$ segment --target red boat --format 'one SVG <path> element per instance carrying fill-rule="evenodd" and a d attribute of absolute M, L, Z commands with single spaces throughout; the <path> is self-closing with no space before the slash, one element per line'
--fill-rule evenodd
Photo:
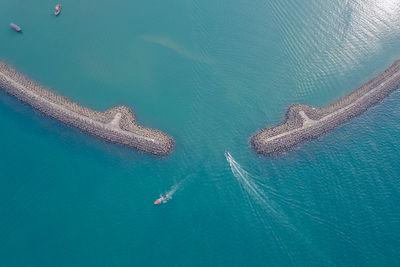
<path fill-rule="evenodd" d="M 156 205 L 161 204 L 166 202 L 168 198 L 168 197 L 169 196 L 165 195 L 163 196 L 162 196 L 153 203 Z"/>
<path fill-rule="evenodd" d="M 54 15 L 57 16 L 60 14 L 61 10 L 61 4 L 57 4 L 55 7 Z"/>
<path fill-rule="evenodd" d="M 10 27 L 16 31 L 19 32 L 23 31 L 22 30 L 19 26 L 13 23 L 10 23 Z"/>

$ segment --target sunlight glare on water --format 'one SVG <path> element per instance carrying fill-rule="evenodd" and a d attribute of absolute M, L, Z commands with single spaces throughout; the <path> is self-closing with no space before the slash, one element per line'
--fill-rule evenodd
<path fill-rule="evenodd" d="M 339 128 L 280 157 L 267 157 L 254 153 L 249 146 L 250 135 L 265 127 L 281 123 L 289 106 L 294 103 L 324 106 L 349 93 L 385 69 L 400 57 L 400 3 L 395 0 L 332 0 L 310 1 L 282 0 L 226 1 L 204 0 L 148 1 L 115 0 L 107 1 L 69 0 L 62 4 L 63 10 L 57 18 L 53 15 L 55 4 L 45 0 L 29 1 L 0 1 L 0 59 L 46 87 L 83 105 L 101 111 L 120 105 L 130 106 L 139 124 L 161 130 L 174 137 L 177 146 L 169 157 L 160 158 L 106 143 L 43 116 L 9 96 L 0 92 L 0 266 L 157 266 L 164 264 L 185 266 L 400 266 L 400 92 L 394 93 L 379 105 Z M 174 196 L 167 204 L 158 206 L 153 203 L 160 193 Z M 8 27 L 11 21 L 22 27 L 24 33 L 18 34 Z M 226 159 L 224 153 L 228 148 L 234 157 Z"/>

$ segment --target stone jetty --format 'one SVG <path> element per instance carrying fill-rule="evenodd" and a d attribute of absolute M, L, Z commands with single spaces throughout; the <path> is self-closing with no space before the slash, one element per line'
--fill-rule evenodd
<path fill-rule="evenodd" d="M 0 87 L 2 90 L 46 115 L 68 125 L 107 141 L 143 151 L 149 153 L 160 156 L 168 155 L 173 150 L 174 144 L 173 138 L 158 130 L 144 127 L 137 124 L 134 114 L 131 109 L 125 106 L 118 106 L 103 112 L 98 112 L 82 106 L 64 97 L 50 91 L 22 75 L 12 68 L 0 61 Z"/>
<path fill-rule="evenodd" d="M 286 117 L 283 123 L 277 126 L 272 127 L 268 127 L 256 133 L 251 137 L 250 142 L 251 146 L 256 152 L 267 155 L 278 155 L 291 149 L 306 141 L 317 138 L 361 114 L 384 99 L 392 92 L 398 88 L 400 84 L 400 59 L 381 74 L 363 85 L 348 95 L 331 104 L 321 108 L 313 107 L 301 104 L 294 104 L 290 106 L 286 113 Z"/>

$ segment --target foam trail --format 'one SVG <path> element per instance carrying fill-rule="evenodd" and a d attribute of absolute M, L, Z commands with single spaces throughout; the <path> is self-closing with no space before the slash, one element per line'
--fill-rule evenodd
<path fill-rule="evenodd" d="M 189 176 L 177 183 L 172 186 L 169 191 L 164 194 L 169 198 L 167 199 L 171 199 L 174 194 L 180 189 L 181 189 L 181 188 L 183 184 L 188 178 L 192 176 L 191 174 L 190 176 Z"/>
<path fill-rule="evenodd" d="M 234 159 L 227 151 L 225 154 L 227 160 L 230 165 L 233 174 L 239 183 L 242 190 L 252 197 L 261 207 L 275 213 L 275 217 L 270 217 L 270 219 L 278 220 L 280 224 L 284 224 L 288 228 L 300 235 L 295 226 L 289 223 L 289 220 L 286 216 L 280 209 L 276 209 L 273 205 L 274 201 L 270 199 L 264 190 L 264 188 L 273 196 L 286 205 L 307 216 L 316 222 L 327 227 L 332 231 L 334 231 L 337 235 L 357 249 L 367 260 L 369 257 L 359 245 L 350 238 L 349 238 L 347 234 L 339 229 L 335 224 L 312 213 L 302 206 L 302 204 L 297 201 L 289 199 L 279 193 L 271 187 L 258 181 L 252 177 L 250 175 L 247 171 L 243 169 L 239 163 L 234 160 Z M 279 244 L 288 254 L 290 253 L 283 242 L 278 235 L 274 232 L 270 222 L 266 222 L 263 217 L 258 211 L 258 209 L 251 204 L 251 201 L 249 201 L 251 208 L 256 212 L 257 216 L 271 231 L 275 239 Z"/>
<path fill-rule="evenodd" d="M 290 225 L 285 215 L 278 209 L 273 206 L 274 202 L 269 199 L 267 194 L 256 184 L 247 171 L 243 169 L 239 163 L 235 161 L 233 157 L 226 151 L 225 155 L 228 162 L 230 164 L 231 170 L 233 174 L 239 183 L 240 187 L 247 197 L 250 206 L 256 216 L 264 226 L 270 232 L 272 237 L 275 241 L 279 248 L 287 255 L 291 262 L 293 262 L 293 256 L 284 241 L 276 230 L 279 226 L 288 228 L 295 232 L 297 232 L 293 225 Z M 270 217 L 266 220 L 263 214 L 259 212 L 259 207 L 270 214 L 275 215 Z M 252 200 L 256 201 L 259 206 L 255 207 Z"/>
<path fill-rule="evenodd" d="M 278 213 L 278 211 L 272 206 L 272 202 L 269 201 L 268 196 L 263 190 L 263 189 L 258 186 L 250 176 L 248 172 L 242 168 L 240 164 L 234 160 L 234 158 L 227 152 L 225 155 L 227 160 L 230 165 L 231 170 L 233 174 L 239 183 L 242 189 L 248 193 L 259 204 L 265 208 L 267 208 L 271 211 Z"/>
<path fill-rule="evenodd" d="M 324 255 L 320 255 L 320 252 L 302 232 L 298 231 L 295 225 L 291 224 L 290 220 L 282 210 L 279 204 L 272 200 L 264 190 L 268 190 L 268 193 L 275 197 L 283 203 L 310 217 L 313 220 L 321 224 L 324 224 L 339 235 L 344 240 L 358 249 L 361 253 L 365 254 L 360 247 L 343 232 L 338 229 L 334 224 L 315 215 L 304 208 L 301 205 L 298 201 L 292 200 L 278 193 L 276 190 L 269 186 L 258 181 L 244 169 L 241 166 L 229 153 L 225 154 L 227 160 L 230 165 L 233 174 L 239 183 L 241 190 L 246 193 L 249 204 L 254 213 L 263 225 L 270 231 L 271 235 L 279 246 L 286 254 L 293 263 L 294 256 L 276 230 L 276 228 L 281 227 L 291 230 L 296 236 L 298 238 L 302 240 L 319 256 L 324 257 Z M 261 213 L 259 208 L 267 212 L 271 215 L 266 219 L 264 215 Z M 251 199 L 257 202 L 259 206 L 255 207 L 252 202 Z"/>
<path fill-rule="evenodd" d="M 172 198 L 172 197 L 174 194 L 179 188 L 181 184 L 182 183 L 177 183 L 179 184 L 176 184 L 173 186 L 171 188 L 166 194 L 166 195 L 168 198 Z"/>

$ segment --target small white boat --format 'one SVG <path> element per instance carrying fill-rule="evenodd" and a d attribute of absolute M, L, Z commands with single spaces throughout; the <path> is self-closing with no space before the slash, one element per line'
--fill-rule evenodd
<path fill-rule="evenodd" d="M 16 31 L 19 32 L 23 31 L 22 30 L 19 26 L 13 23 L 10 23 L 10 27 Z"/>
<path fill-rule="evenodd" d="M 61 10 L 61 4 L 57 4 L 55 7 L 54 15 L 57 16 L 60 14 Z"/>

